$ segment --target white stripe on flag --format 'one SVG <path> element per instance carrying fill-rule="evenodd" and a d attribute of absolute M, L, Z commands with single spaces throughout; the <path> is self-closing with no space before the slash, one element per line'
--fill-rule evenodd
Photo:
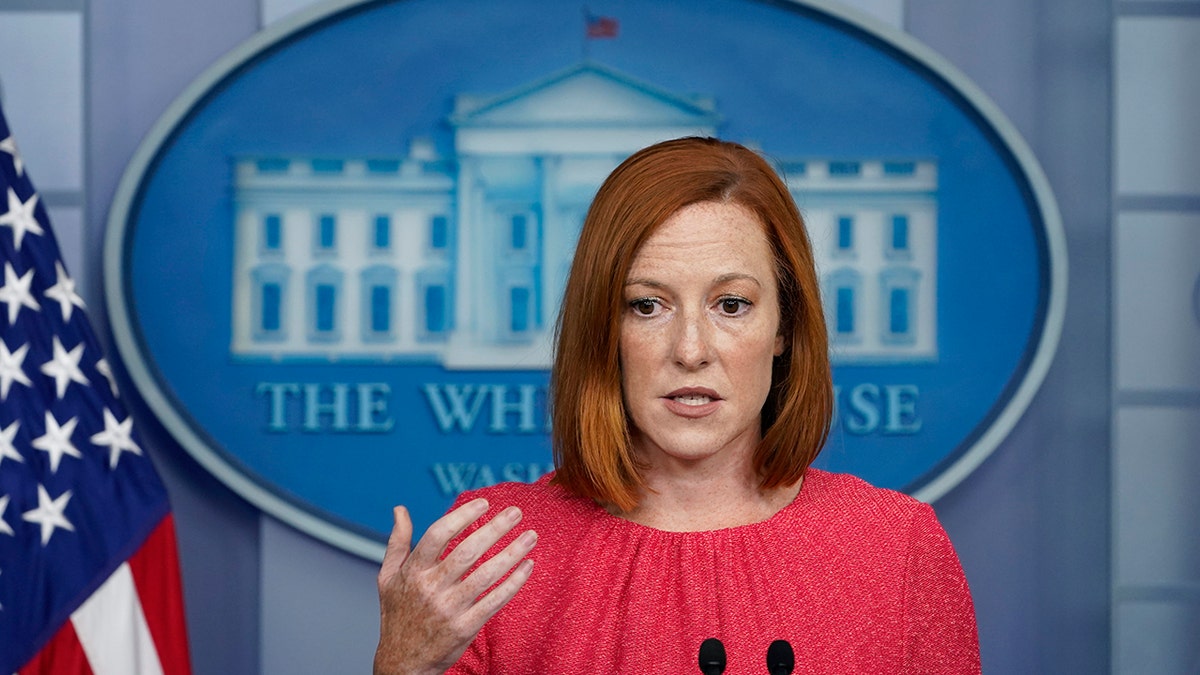
<path fill-rule="evenodd" d="M 131 571 L 127 563 L 123 563 L 72 616 L 75 631 L 95 675 L 162 675 L 162 667 L 139 600 Z"/>

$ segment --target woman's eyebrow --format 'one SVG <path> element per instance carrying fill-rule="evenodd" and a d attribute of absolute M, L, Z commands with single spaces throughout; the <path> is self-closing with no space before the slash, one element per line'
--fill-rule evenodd
<path fill-rule="evenodd" d="M 733 272 L 720 275 L 713 280 L 714 285 L 737 281 L 741 280 L 748 281 L 762 288 L 762 284 L 756 276 L 747 273 Z M 653 279 L 637 277 L 639 278 L 630 278 L 625 281 L 625 287 L 634 286 L 645 286 L 653 288 L 664 289 L 669 288 L 670 284 Z"/>
<path fill-rule="evenodd" d="M 664 289 L 668 287 L 668 284 L 651 279 L 643 278 L 628 278 L 624 284 L 626 287 L 633 286 L 646 286 L 654 288 Z"/>
<path fill-rule="evenodd" d="M 762 284 L 757 277 L 747 273 L 741 273 L 735 272 L 721 275 L 714 280 L 718 284 L 732 281 L 745 280 L 750 282 L 762 288 Z"/>

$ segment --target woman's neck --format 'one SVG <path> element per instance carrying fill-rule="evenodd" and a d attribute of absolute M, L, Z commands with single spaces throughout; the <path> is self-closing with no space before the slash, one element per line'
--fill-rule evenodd
<path fill-rule="evenodd" d="M 802 481 L 789 486 L 767 490 L 761 488 L 759 477 L 747 467 L 743 470 L 707 471 L 699 467 L 692 471 L 666 470 L 649 467 L 645 474 L 645 486 L 641 492 L 637 507 L 628 512 L 616 513 L 619 517 L 660 530 L 680 532 L 715 530 L 761 522 L 768 519 L 794 500 L 800 489 Z"/>

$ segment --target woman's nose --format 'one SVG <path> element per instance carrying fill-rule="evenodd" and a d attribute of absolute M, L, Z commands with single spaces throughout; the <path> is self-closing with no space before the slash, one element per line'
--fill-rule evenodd
<path fill-rule="evenodd" d="M 685 369 L 693 370 L 708 365 L 712 360 L 711 327 L 701 314 L 685 313 L 678 318 L 674 339 L 673 354 L 675 362 Z"/>

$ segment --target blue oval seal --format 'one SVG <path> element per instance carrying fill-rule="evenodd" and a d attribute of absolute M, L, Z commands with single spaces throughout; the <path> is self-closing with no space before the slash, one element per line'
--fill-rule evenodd
<path fill-rule="evenodd" d="M 1065 240 L 1049 185 L 1028 148 L 996 108 L 961 74 L 909 36 L 828 3 L 736 0 L 630 0 L 581 18 L 576 8 L 546 0 L 480 4 L 459 0 L 332 2 L 260 33 L 209 69 L 170 107 L 137 152 L 120 184 L 108 225 L 105 256 L 106 292 L 117 346 L 141 395 L 184 448 L 231 488 L 264 510 L 321 539 L 366 557 L 381 558 L 392 504 L 406 503 L 420 528 L 437 517 L 460 491 L 506 480 L 533 480 L 551 469 L 545 398 L 553 324 L 578 230 L 591 197 L 609 171 L 638 148 L 669 137 L 712 134 L 756 147 L 777 165 L 805 215 L 815 246 L 830 329 L 838 407 L 833 433 L 817 464 L 932 501 L 959 482 L 995 449 L 1030 403 L 1052 360 L 1063 322 L 1066 278 Z"/>

